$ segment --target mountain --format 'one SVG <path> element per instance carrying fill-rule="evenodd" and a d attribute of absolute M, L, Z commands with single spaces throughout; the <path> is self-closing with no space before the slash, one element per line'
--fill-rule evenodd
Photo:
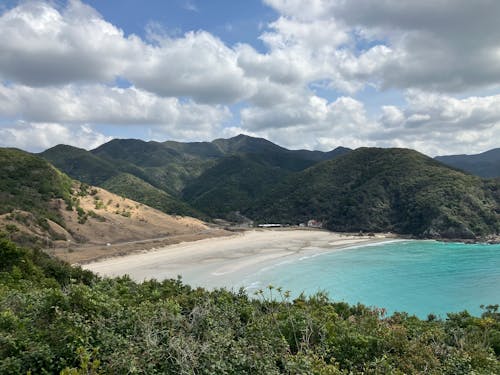
<path fill-rule="evenodd" d="M 232 212 L 246 210 L 259 198 L 265 193 L 266 189 L 289 175 L 290 171 L 274 165 L 261 156 L 253 154 L 238 154 L 221 159 L 215 166 L 208 169 L 186 187 L 183 192 L 183 197 L 189 204 L 213 217 L 225 217 Z"/>
<path fill-rule="evenodd" d="M 254 154 L 263 156 L 267 161 L 276 166 L 282 167 L 288 170 L 293 170 L 298 171 L 306 168 L 320 161 L 329 160 L 346 153 L 352 150 L 343 147 L 339 147 L 329 152 L 302 150 L 289 150 L 273 143 L 265 139 L 252 137 L 240 134 L 240 135 L 227 139 L 215 139 L 212 143 L 216 145 L 222 150 L 225 155 L 246 154 Z"/>
<path fill-rule="evenodd" d="M 468 238 L 500 233 L 500 184 L 495 181 L 484 180 L 447 167 L 440 163 L 415 151 L 402 149 L 361 148 L 330 161 L 323 162 L 301 172 L 291 175 L 283 181 L 269 188 L 268 193 L 254 206 L 242 213 L 261 222 L 286 222 L 294 224 L 312 219 L 324 222 L 329 229 L 339 231 L 393 231 L 397 233 L 429 237 Z"/>
<path fill-rule="evenodd" d="M 229 154 L 244 153 L 267 153 L 286 152 L 288 150 L 265 139 L 253 137 L 241 134 L 240 135 L 227 139 L 217 139 L 211 142 L 220 149 L 225 155 Z"/>
<path fill-rule="evenodd" d="M 253 204 L 273 186 L 291 174 L 305 169 L 323 160 L 333 159 L 352 150 L 340 147 L 329 152 L 301 150 L 288 150 L 264 139 L 240 135 L 229 139 L 218 139 L 212 142 L 227 156 L 222 158 L 213 166 L 204 171 L 201 175 L 189 182 L 183 190 L 183 198 L 194 207 L 214 217 L 226 217 L 235 211 L 244 211 L 249 209 Z"/>
<path fill-rule="evenodd" d="M 179 194 L 189 180 L 199 175 L 204 170 L 213 164 L 212 160 L 195 155 L 184 153 L 171 148 L 166 144 L 152 141 L 148 142 L 132 139 L 115 139 L 91 151 L 91 153 L 116 165 L 123 171 L 134 175 L 142 179 L 152 185 L 173 195 Z M 132 165 L 140 171 L 140 173 L 119 167 L 123 165 Z"/>
<path fill-rule="evenodd" d="M 443 163 L 476 175 L 485 178 L 493 178 L 500 177 L 500 148 L 496 148 L 479 154 L 471 155 L 459 155 L 437 156 L 435 159 Z"/>
<path fill-rule="evenodd" d="M 162 166 L 169 161 L 179 159 L 182 155 L 176 151 L 171 149 L 160 143 L 152 141 L 148 142 L 135 139 L 114 139 L 91 151 L 93 154 L 109 160 L 119 160 L 131 163 L 131 164 L 144 167 L 157 167 Z"/>
<path fill-rule="evenodd" d="M 70 176 L 89 184 L 101 186 L 116 193 L 154 207 L 168 213 L 203 216 L 200 211 L 211 216 L 224 216 L 231 211 L 235 211 L 249 207 L 255 199 L 261 195 L 268 184 L 273 184 L 290 173 L 303 170 L 323 160 L 328 160 L 349 152 L 350 149 L 340 147 L 328 152 L 301 150 L 288 150 L 265 139 L 240 135 L 227 139 L 218 139 L 211 142 L 191 142 L 187 143 L 170 141 L 162 142 L 146 141 L 131 139 L 115 139 L 91 151 L 87 151 L 70 146 L 58 145 L 40 154 L 45 158 Z"/>
<path fill-rule="evenodd" d="M 94 155 L 86 150 L 71 146 L 65 145 L 58 145 L 41 153 L 40 156 L 73 178 L 92 185 L 98 185 L 119 173 L 113 164 Z"/>
<path fill-rule="evenodd" d="M 141 168 L 148 177 L 144 178 L 149 183 L 163 190 L 180 193 L 190 182 L 223 158 L 239 154 L 251 154 L 262 155 L 271 163 L 289 170 L 302 170 L 320 161 L 327 160 L 350 151 L 346 148 L 340 148 L 327 152 L 300 150 L 288 150 L 267 140 L 243 135 L 239 135 L 228 139 L 217 139 L 211 142 L 195 142 L 187 143 L 168 141 L 161 143 L 152 141 L 148 142 L 130 139 L 126 140 L 115 139 L 91 151 L 93 154 L 115 163 L 120 162 L 127 162 Z"/>
<path fill-rule="evenodd" d="M 180 153 L 194 157 L 209 158 L 219 158 L 224 156 L 225 154 L 217 145 L 212 142 L 187 142 L 187 143 L 172 141 L 167 141 L 162 143 L 167 147 Z"/>

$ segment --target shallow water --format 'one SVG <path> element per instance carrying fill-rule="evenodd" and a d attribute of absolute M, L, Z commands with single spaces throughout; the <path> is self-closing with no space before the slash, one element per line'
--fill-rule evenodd
<path fill-rule="evenodd" d="M 386 308 L 389 314 L 395 311 L 405 311 L 423 318 L 430 313 L 445 317 L 447 312 L 456 312 L 466 310 L 475 315 L 481 314 L 480 304 L 500 304 L 500 245 L 445 243 L 433 241 L 400 241 L 396 242 L 364 246 L 310 256 L 297 258 L 280 264 L 271 265 L 241 279 L 235 284 L 249 286 L 249 293 L 271 284 L 291 291 L 294 297 L 302 292 L 309 295 L 321 290 L 326 291 L 333 300 L 354 303 L 360 302 L 366 305 Z"/>

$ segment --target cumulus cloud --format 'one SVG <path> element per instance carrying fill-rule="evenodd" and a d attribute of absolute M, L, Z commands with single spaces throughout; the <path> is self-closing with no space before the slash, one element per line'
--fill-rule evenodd
<path fill-rule="evenodd" d="M 143 90 L 132 87 L 125 89 L 97 85 L 52 87 L 38 88 L 16 85 L 0 87 L 0 113 L 11 120 L 20 119 L 24 121 L 3 130 L 7 140 L 17 147 L 24 147 L 34 140 L 36 145 L 41 145 L 51 143 L 40 135 L 46 130 L 50 139 L 60 134 L 60 143 L 65 143 L 75 131 L 80 131 L 85 124 L 106 124 L 148 127 L 150 138 L 161 140 L 168 138 L 181 140 L 208 139 L 218 135 L 222 126 L 231 116 L 229 108 L 218 105 L 197 104 L 191 100 L 182 101 L 176 98 L 162 98 Z M 86 145 L 92 143 L 88 137 L 94 133 L 89 133 L 79 141 Z M 29 136 L 33 132 L 37 133 L 36 137 Z M 95 140 L 102 140 L 102 137 L 95 137 Z M 27 138 L 25 142 L 21 140 L 23 136 Z M 65 132 L 57 132 L 64 128 Z"/>
<path fill-rule="evenodd" d="M 397 108 L 393 106 L 384 107 L 375 129 L 368 137 L 380 145 L 392 145 L 415 148 L 431 155 L 451 153 L 471 153 L 484 151 L 498 146 L 498 135 L 500 135 L 500 95 L 477 97 L 470 97 L 463 99 L 459 99 L 443 94 L 431 94 L 420 91 L 409 91 L 406 97 L 406 108 Z"/>
<path fill-rule="evenodd" d="M 30 137 L 38 148 L 61 135 L 58 143 L 67 142 L 74 136 L 85 147 L 106 138 L 95 130 L 104 124 L 112 125 L 143 126 L 154 139 L 203 140 L 242 132 L 265 137 L 288 147 L 329 149 L 341 145 L 352 147 L 376 145 L 413 147 L 430 154 L 480 151 L 493 146 L 500 133 L 499 98 L 490 94 L 500 87 L 500 2 L 493 0 L 437 0 L 432 2 L 404 0 L 384 0 L 380 1 L 310 0 L 305 7 L 301 0 L 264 0 L 280 14 L 262 29 L 260 39 L 265 47 L 264 53 L 247 44 L 227 45 L 217 36 L 202 30 L 170 35 L 150 26 L 144 38 L 126 33 L 79 0 L 70 0 L 62 7 L 56 1 L 23 1 L 13 8 L 0 10 L 0 121 L 11 124 L 0 127 L 3 140 L 17 146 L 28 145 Z M 367 86 L 382 90 L 393 88 L 406 95 L 405 106 L 384 103 L 379 114 L 373 108 L 365 109 L 366 96 L 356 95 Z M 129 88 L 114 87 L 117 81 L 131 83 Z M 316 93 L 310 88 L 321 82 L 321 90 Z M 470 96 L 473 88 L 478 96 Z"/>
<path fill-rule="evenodd" d="M 33 152 L 39 152 L 56 145 L 62 143 L 86 149 L 92 149 L 112 139 L 96 131 L 89 126 L 85 125 L 73 126 L 69 127 L 55 123 L 30 123 L 21 121 L 13 125 L 0 128 L 0 147 L 15 147 Z"/>
<path fill-rule="evenodd" d="M 500 14 L 500 2 L 493 0 L 480 0 L 472 2 L 467 0 L 440 0 L 431 2 L 407 0 L 389 0 L 379 1 L 363 0 L 357 1 L 313 0 L 310 7 L 305 7 L 299 0 L 266 0 L 267 3 L 292 20 L 304 22 L 312 27 L 326 21 L 335 23 L 352 37 L 352 44 L 367 46 L 344 51 L 344 57 L 337 64 L 333 58 L 333 64 L 340 69 L 342 78 L 347 81 L 358 80 L 379 84 L 381 88 L 395 87 L 404 89 L 417 88 L 434 91 L 458 92 L 479 87 L 500 86 L 500 28 L 498 28 L 498 18 Z M 315 48 L 305 38 L 301 38 L 305 44 Z M 300 38 L 299 34 L 295 33 L 296 38 Z"/>
<path fill-rule="evenodd" d="M 92 8 L 76 0 L 70 0 L 66 8 L 58 9 L 46 2 L 26 2 L 0 15 L 0 75 L 4 80 L 13 81 L 32 86 L 46 86 L 82 82 L 112 82 L 118 77 L 124 77 L 139 87 L 162 96 L 187 96 L 203 102 L 232 102 L 244 98 L 251 90 L 251 83 L 245 79 L 244 73 L 238 65 L 236 53 L 217 38 L 206 32 L 189 32 L 178 38 L 171 38 L 165 35 L 149 35 L 155 43 L 147 43 L 136 35 L 125 36 L 123 31 L 105 20 Z"/>
<path fill-rule="evenodd" d="M 294 148 L 304 148 L 327 150 L 342 145 L 348 147 L 358 147 L 371 142 L 368 136 L 373 129 L 374 123 L 368 119 L 363 103 L 349 97 L 341 97 L 330 103 L 323 98 L 313 95 L 305 97 L 299 95 L 293 100 L 287 101 L 277 106 L 267 108 L 253 107 L 244 109 L 241 114 L 243 128 L 254 134 L 268 138 L 283 145 Z"/>
<path fill-rule="evenodd" d="M 413 90 L 406 93 L 406 102 L 404 106 L 382 106 L 380 117 L 372 119 L 368 116 L 363 103 L 350 97 L 342 97 L 330 103 L 313 95 L 299 104 L 289 100 L 276 107 L 264 108 L 250 107 L 242 111 L 242 128 L 233 128 L 231 134 L 240 132 L 268 138 L 286 147 L 329 150 L 340 145 L 353 148 L 364 146 L 395 147 L 413 148 L 432 156 L 453 153 L 474 153 L 497 147 L 500 133 L 500 95 L 473 97 L 458 99 L 448 95 Z"/>
<path fill-rule="evenodd" d="M 229 110 L 223 106 L 214 106 L 196 103 L 190 100 L 182 101 L 174 97 L 166 98 L 159 97 L 149 92 L 132 87 L 128 88 L 114 88 L 102 85 L 88 85 L 82 86 L 68 85 L 61 87 L 54 87 L 36 88 L 18 85 L 0 85 L 0 113 L 13 118 L 20 117 L 27 121 L 36 122 L 85 123 L 160 125 L 175 127 L 188 127 L 193 128 L 206 125 L 216 126 L 226 120 L 229 115 Z"/>
<path fill-rule="evenodd" d="M 140 87 L 163 96 L 189 96 L 200 102 L 210 103 L 233 102 L 243 99 L 252 93 L 252 82 L 245 77 L 244 72 L 237 64 L 237 54 L 220 40 L 209 33 L 202 31 L 198 32 L 189 32 L 180 38 L 170 38 L 166 36 L 157 36 L 158 46 L 149 46 L 135 63 L 129 64 L 122 74 Z"/>
<path fill-rule="evenodd" d="M 104 20 L 90 7 L 78 1 L 71 0 L 66 8 L 60 11 L 46 2 L 24 2 L 0 16 L 0 75 L 3 79 L 35 86 L 40 86 L 82 81 L 112 81 L 124 67 L 124 62 L 142 49 L 141 41 L 133 36 L 125 38 L 122 31 Z"/>

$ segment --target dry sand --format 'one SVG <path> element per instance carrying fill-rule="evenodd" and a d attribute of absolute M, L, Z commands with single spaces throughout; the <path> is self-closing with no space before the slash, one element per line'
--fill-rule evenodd
<path fill-rule="evenodd" d="M 214 238 L 168 246 L 142 253 L 107 259 L 82 266 L 103 276 L 119 276 L 127 274 L 134 280 L 139 281 L 154 278 L 159 280 L 181 276 L 184 281 L 191 285 L 209 287 L 242 287 L 245 281 L 264 267 L 320 253 L 329 252 L 357 245 L 386 241 L 395 237 L 381 234 L 372 237 L 342 234 L 319 230 L 252 230 L 229 237 Z"/>

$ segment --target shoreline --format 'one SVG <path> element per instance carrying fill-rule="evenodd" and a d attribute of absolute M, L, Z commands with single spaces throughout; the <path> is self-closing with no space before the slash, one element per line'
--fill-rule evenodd
<path fill-rule="evenodd" d="M 435 237 L 424 237 L 393 233 L 380 233 L 332 232 L 326 229 L 297 227 L 263 228 L 250 228 L 212 226 L 200 232 L 171 235 L 153 238 L 147 238 L 109 244 L 98 243 L 80 244 L 72 244 L 72 246 L 61 246 L 45 249 L 47 253 L 71 264 L 80 266 L 117 258 L 126 257 L 135 254 L 142 254 L 160 250 L 184 243 L 196 243 L 201 241 L 239 236 L 249 232 L 288 232 L 292 231 L 315 232 L 324 232 L 355 239 L 393 238 L 403 240 L 431 240 L 441 242 L 445 242 L 469 244 L 500 244 L 500 236 L 492 236 L 472 239 Z"/>
<path fill-rule="evenodd" d="M 176 278 L 180 275 L 185 282 L 194 286 L 213 287 L 236 287 L 246 278 L 255 274 L 264 267 L 276 266 L 283 262 L 298 260 L 302 258 L 341 250 L 355 246 L 364 246 L 396 240 L 406 240 L 392 234 L 360 235 L 337 233 L 321 230 L 281 229 L 250 230 L 223 237 L 209 238 L 191 242 L 185 242 L 112 258 L 103 259 L 84 264 L 82 268 L 91 270 L 102 276 L 121 276 L 127 274 L 133 279 L 139 282 L 154 278 L 159 280 Z"/>

